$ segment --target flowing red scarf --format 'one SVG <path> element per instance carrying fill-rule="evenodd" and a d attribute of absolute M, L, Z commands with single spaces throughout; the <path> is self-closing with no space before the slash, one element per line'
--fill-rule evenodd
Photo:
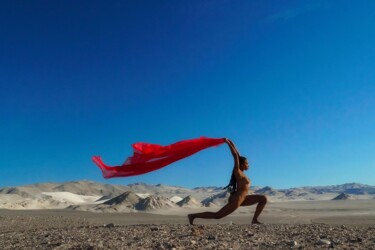
<path fill-rule="evenodd" d="M 157 144 L 141 143 L 141 142 L 133 144 L 133 156 L 128 157 L 126 161 L 120 166 L 108 166 L 104 164 L 100 156 L 93 156 L 92 159 L 97 166 L 101 169 L 104 178 L 121 177 L 133 176 L 147 173 L 159 169 L 179 160 L 189 156 L 209 147 L 220 145 L 225 142 L 225 138 L 213 138 L 199 137 L 201 138 L 180 141 L 167 146 L 162 146 Z"/>

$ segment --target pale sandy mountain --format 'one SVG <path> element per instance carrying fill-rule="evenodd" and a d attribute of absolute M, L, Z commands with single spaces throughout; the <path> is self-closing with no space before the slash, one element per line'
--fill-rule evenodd
<path fill-rule="evenodd" d="M 98 199 L 98 196 L 91 196 L 79 195 L 68 192 L 42 192 L 29 198 L 22 197 L 18 195 L 13 195 L 9 194 L 5 195 L 2 194 L 0 198 L 0 207 L 11 209 L 59 209 L 68 207 L 69 205 L 84 204 L 91 203 Z"/>
<path fill-rule="evenodd" d="M 336 185 L 324 186 L 306 187 L 303 188 L 307 189 L 313 189 L 317 190 L 322 193 L 344 193 L 352 195 L 362 195 L 364 194 L 375 195 L 375 186 L 365 185 L 366 184 L 352 183 L 344 183 L 346 184 Z"/>
<path fill-rule="evenodd" d="M 69 204 L 75 204 L 88 203 L 92 203 L 96 201 L 99 197 L 100 196 L 97 196 L 81 195 L 68 192 L 42 192 L 41 194 L 42 198 L 47 197 L 53 200 Z"/>
<path fill-rule="evenodd" d="M 216 193 L 224 191 L 222 187 L 210 186 L 208 187 L 196 187 L 192 189 L 197 192 L 212 193 Z"/>
<path fill-rule="evenodd" d="M 71 182 L 67 182 L 57 185 L 53 187 L 53 191 L 63 191 L 84 195 L 105 196 L 112 195 L 116 196 L 121 194 L 129 190 L 129 187 L 125 186 L 117 185 L 106 184 L 90 181 L 73 181 Z"/>
<path fill-rule="evenodd" d="M 147 211 L 160 209 L 171 208 L 175 208 L 178 206 L 177 205 L 168 199 L 164 197 L 160 196 L 152 195 L 148 197 L 140 200 L 135 206 L 136 209 L 142 211 Z"/>
<path fill-rule="evenodd" d="M 137 194 L 144 194 L 160 196 L 168 197 L 177 196 L 184 197 L 193 193 L 195 192 L 191 189 L 185 188 L 184 187 L 170 186 L 161 184 L 153 185 L 142 183 L 135 183 L 133 184 L 129 184 L 130 191 L 131 191 Z"/>
<path fill-rule="evenodd" d="M 283 192 L 285 196 L 294 196 L 299 197 L 308 195 L 311 192 L 307 192 L 306 190 L 299 188 L 292 188 L 294 189 L 290 189 L 279 191 L 282 192 Z"/>
<path fill-rule="evenodd" d="M 192 208 L 197 208 L 202 206 L 202 203 L 201 203 L 192 197 L 190 196 L 188 196 L 181 200 L 182 201 L 177 202 L 177 205 L 181 207 Z"/>
<path fill-rule="evenodd" d="M 0 189 L 0 194 L 17 195 L 21 197 L 28 198 L 32 197 L 38 192 L 32 192 L 34 191 L 27 188 L 23 187 L 9 187 Z"/>
<path fill-rule="evenodd" d="M 23 186 L 15 187 L 5 187 L 0 189 L 0 194 L 17 194 L 23 197 L 32 197 L 39 193 L 46 192 L 68 192 L 80 195 L 103 196 L 108 195 L 112 195 L 116 196 L 121 194 L 129 190 L 128 186 L 105 184 L 100 183 L 91 181 L 70 181 L 72 182 L 58 183 L 42 183 Z"/>
<path fill-rule="evenodd" d="M 101 197 L 97 200 L 95 201 L 98 202 L 104 202 L 108 200 L 112 199 L 116 197 L 116 195 L 105 195 Z"/>
<path fill-rule="evenodd" d="M 135 194 L 141 198 L 146 198 L 150 196 L 152 194 L 148 193 L 137 193 Z"/>
<path fill-rule="evenodd" d="M 178 207 L 175 203 L 180 201 L 180 197 L 190 197 L 202 202 L 205 206 L 220 206 L 225 205 L 230 194 L 220 188 L 214 187 L 203 187 L 191 189 L 173 186 L 160 185 L 152 185 L 141 183 L 132 184 L 127 186 L 107 184 L 89 181 L 72 181 L 63 183 L 42 183 L 16 187 L 8 187 L 0 188 L 0 208 L 17 209 L 43 209 L 64 208 L 72 205 L 76 209 L 81 209 L 87 211 L 108 211 L 112 212 L 119 211 L 128 211 L 130 207 L 115 204 L 111 205 L 101 204 L 117 197 L 128 191 L 142 197 L 134 206 L 133 210 L 138 209 L 159 209 L 159 207 Z M 343 185 L 326 186 L 304 187 L 285 189 L 277 189 L 267 186 L 262 188 L 254 187 L 250 189 L 256 193 L 267 195 L 270 201 L 316 200 L 331 200 L 341 193 L 350 195 L 356 199 L 373 199 L 375 195 L 375 186 L 366 185 L 355 183 L 341 184 Z M 159 197 L 159 199 L 150 196 L 162 197 L 168 201 L 164 202 Z M 146 199 L 148 195 L 152 198 Z M 171 201 L 172 197 L 175 204 Z M 170 197 L 169 200 L 164 197 Z"/>
<path fill-rule="evenodd" d="M 3 202 L 0 204 L 0 208 L 19 210 L 26 209 L 47 209 L 56 208 L 61 209 L 65 208 L 70 205 L 69 204 L 65 202 L 57 201 L 51 198 L 52 197 L 32 198 L 27 198 L 19 197 L 21 196 L 16 197 L 13 195 L 7 195 L 8 200 L 6 201 L 0 198 Z"/>
<path fill-rule="evenodd" d="M 50 192 L 56 184 L 54 183 L 42 183 L 38 184 L 35 184 L 22 186 L 12 187 L 8 187 L 0 188 L 0 194 L 16 194 L 22 197 L 27 198 L 33 197 L 38 194 L 42 192 Z"/>
<path fill-rule="evenodd" d="M 205 206 L 221 206 L 227 203 L 227 201 L 230 195 L 230 193 L 226 191 L 219 193 L 211 196 L 201 201 L 201 203 Z"/>
<path fill-rule="evenodd" d="M 137 195 L 129 191 L 126 192 L 118 196 L 103 203 L 103 204 L 108 205 L 122 205 L 128 207 L 134 208 L 136 204 L 137 204 L 140 202 L 141 198 Z"/>
<path fill-rule="evenodd" d="M 133 193 L 129 191 L 126 192 L 109 200 L 108 200 L 103 203 L 95 204 L 90 204 L 72 205 L 66 208 L 69 210 L 85 211 L 96 212 L 110 213 L 113 212 L 135 212 L 135 208 L 136 204 L 138 204 L 141 199 L 140 197 Z"/>
<path fill-rule="evenodd" d="M 171 202 L 177 203 L 181 201 L 182 200 L 184 199 L 179 196 L 176 195 L 169 198 L 169 200 L 173 201 Z"/>
<path fill-rule="evenodd" d="M 342 187 L 344 191 L 343 193 L 356 195 L 371 194 L 375 194 L 375 188 L 372 186 L 356 183 L 346 183 L 348 184 L 343 184 Z"/>
<path fill-rule="evenodd" d="M 266 186 L 266 187 L 259 189 L 256 191 L 254 192 L 257 194 L 261 194 L 269 196 L 273 196 L 282 195 L 282 193 L 276 189 L 272 188 L 273 187 Z"/>

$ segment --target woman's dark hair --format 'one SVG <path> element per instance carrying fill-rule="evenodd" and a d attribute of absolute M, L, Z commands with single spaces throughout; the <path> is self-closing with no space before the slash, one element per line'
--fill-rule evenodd
<path fill-rule="evenodd" d="M 235 170 L 233 169 L 231 177 L 229 184 L 225 187 L 223 188 L 226 189 L 231 193 L 233 193 L 237 191 L 237 182 L 233 171 Z M 239 163 L 240 165 L 244 163 L 247 159 L 247 158 L 243 156 L 239 156 Z"/>

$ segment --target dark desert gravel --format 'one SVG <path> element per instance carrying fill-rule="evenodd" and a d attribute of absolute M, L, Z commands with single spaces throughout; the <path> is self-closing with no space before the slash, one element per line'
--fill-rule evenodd
<path fill-rule="evenodd" d="M 100 224 L 96 221 L 85 218 L 50 215 L 46 216 L 14 215 L 0 216 L 0 249 L 177 249 L 292 249 L 325 249 L 329 248 L 340 249 L 375 249 L 375 226 L 332 225 L 318 224 L 265 224 L 261 225 L 235 224 L 228 223 L 190 226 L 186 224 L 149 224 L 127 225 L 117 225 L 115 221 L 105 224 Z"/>

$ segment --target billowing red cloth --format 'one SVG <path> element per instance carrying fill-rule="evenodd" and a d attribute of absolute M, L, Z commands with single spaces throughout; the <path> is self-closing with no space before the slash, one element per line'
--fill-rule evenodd
<path fill-rule="evenodd" d="M 127 160 L 120 166 L 108 166 L 103 163 L 100 156 L 93 156 L 92 159 L 94 162 L 102 171 L 104 178 L 121 177 L 133 176 L 147 173 L 159 169 L 179 160 L 189 156 L 209 147 L 220 145 L 225 142 L 225 138 L 213 138 L 199 137 L 201 138 L 180 141 L 176 143 L 166 146 L 162 146 L 157 144 L 141 143 L 137 143 L 133 144 L 133 156 L 127 158 Z"/>

